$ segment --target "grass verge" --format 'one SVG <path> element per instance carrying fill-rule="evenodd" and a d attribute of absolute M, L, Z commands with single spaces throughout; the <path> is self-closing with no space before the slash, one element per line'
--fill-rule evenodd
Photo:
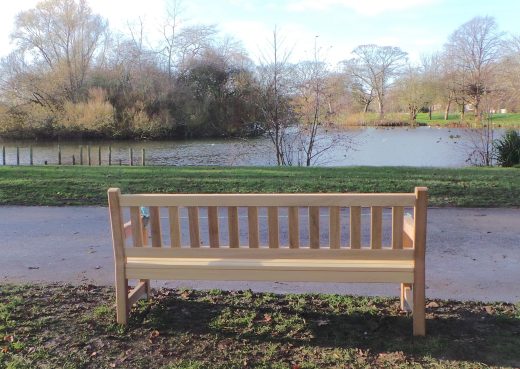
<path fill-rule="evenodd" d="M 37 167 L 0 167 L 0 205 L 107 205 L 106 192 L 109 187 L 120 187 L 123 193 L 148 193 L 159 192 L 182 193 L 234 193 L 321 192 L 412 192 L 415 186 L 429 186 L 430 206 L 488 207 L 520 207 L 520 172 L 518 168 L 464 168 L 452 169 L 397 167 L 291 168 L 264 167 L 116 167 L 41 166 Z"/>
<path fill-rule="evenodd" d="M 446 301 L 441 300 L 429 301 L 427 307 L 427 337 L 411 337 L 412 326 L 411 317 L 400 311 L 398 299 L 307 294 L 297 295 L 278 295 L 245 291 L 224 292 L 219 290 L 202 291 L 160 289 L 150 301 L 140 301 L 132 310 L 129 326 L 125 328 L 114 323 L 113 290 L 109 287 L 56 285 L 0 285 L 0 336 L 3 340 L 0 355 L 0 368 L 158 368 L 162 369 L 229 368 L 419 368 L 486 368 L 495 366 L 512 367 L 520 365 L 520 306 L 511 304 Z"/>

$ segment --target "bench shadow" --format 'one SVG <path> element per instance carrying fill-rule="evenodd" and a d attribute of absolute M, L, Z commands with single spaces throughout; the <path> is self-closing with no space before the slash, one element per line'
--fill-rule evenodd
<path fill-rule="evenodd" d="M 323 312 L 316 306 L 297 308 L 285 301 L 283 296 L 275 295 L 273 303 L 257 304 L 254 300 L 232 299 L 198 293 L 197 298 L 181 297 L 177 294 L 161 296 L 140 309 L 134 309 L 131 315 L 130 329 L 145 324 L 151 329 L 157 329 L 164 335 L 176 336 L 180 333 L 198 335 L 211 334 L 221 339 L 238 337 L 255 345 L 274 343 L 321 348 L 361 349 L 374 354 L 400 352 L 412 356 L 417 360 L 430 357 L 440 360 L 460 360 L 496 366 L 520 366 L 520 318 L 510 304 L 496 304 L 488 305 L 481 303 L 434 300 L 434 307 L 427 308 L 427 337 L 412 337 L 412 317 L 398 311 L 398 300 L 391 300 L 369 311 L 331 311 L 326 307 Z"/>

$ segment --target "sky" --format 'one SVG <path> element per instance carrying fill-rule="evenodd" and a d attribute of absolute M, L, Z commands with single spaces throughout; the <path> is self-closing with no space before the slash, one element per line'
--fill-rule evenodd
<path fill-rule="evenodd" d="M 375 44 L 383 46 L 396 46 L 407 52 L 412 62 L 418 62 L 421 56 L 440 51 L 451 33 L 464 23 L 476 16 L 494 16 L 500 30 L 509 34 L 520 35 L 519 17 L 520 11 L 520 0 L 183 0 L 182 4 L 181 25 L 215 24 L 222 33 L 241 41 L 253 60 L 258 61 L 268 48 L 275 26 L 279 37 L 284 40 L 283 48 L 291 51 L 291 61 L 312 59 L 315 45 L 319 52 L 319 57 L 333 65 L 352 56 L 351 52 L 356 46 L 364 44 Z M 107 18 L 111 29 L 123 33 L 128 33 L 128 24 L 135 24 L 140 17 L 143 21 L 149 44 L 153 45 L 160 37 L 160 25 L 164 17 L 167 0 L 87 0 L 93 11 Z M 21 11 L 33 8 L 39 0 L 0 0 L 0 56 L 6 56 L 14 46 L 10 42 L 9 36 L 13 29 L 15 16 Z"/>

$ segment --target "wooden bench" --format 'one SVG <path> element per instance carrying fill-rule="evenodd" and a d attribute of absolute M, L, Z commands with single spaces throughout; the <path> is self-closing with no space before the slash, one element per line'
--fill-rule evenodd
<path fill-rule="evenodd" d="M 122 194 L 118 188 L 108 189 L 108 195 L 115 263 L 117 322 L 126 325 L 130 308 L 140 297 L 149 297 L 149 280 L 297 281 L 328 282 L 377 282 L 401 284 L 401 308 L 413 312 L 413 335 L 425 335 L 425 256 L 427 204 L 427 188 L 417 187 L 414 193 L 371 194 L 351 193 L 295 194 Z M 140 207 L 149 208 L 150 247 L 143 225 Z M 160 219 L 161 207 L 169 220 L 162 225 Z M 130 293 L 128 280 L 139 280 Z M 413 217 L 405 212 L 405 208 L 413 208 Z M 239 214 L 248 220 L 239 223 Z M 301 227 L 304 218 L 308 218 L 306 227 Z M 219 217 L 219 212 L 225 212 L 226 217 Z M 362 221 L 365 216 L 371 220 Z"/>

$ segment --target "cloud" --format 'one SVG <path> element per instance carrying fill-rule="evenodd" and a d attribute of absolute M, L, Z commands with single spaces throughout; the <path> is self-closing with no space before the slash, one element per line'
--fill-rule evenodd
<path fill-rule="evenodd" d="M 314 0 L 292 0 L 288 5 L 288 10 L 295 11 L 321 11 L 328 10 L 335 7 L 341 7 L 351 9 L 360 14 L 368 16 L 373 16 L 381 14 L 380 13 L 402 11 L 411 8 L 430 5 L 438 2 L 440 0 L 400 0 L 396 1 L 388 0 L 322 0 L 318 1 Z"/>

